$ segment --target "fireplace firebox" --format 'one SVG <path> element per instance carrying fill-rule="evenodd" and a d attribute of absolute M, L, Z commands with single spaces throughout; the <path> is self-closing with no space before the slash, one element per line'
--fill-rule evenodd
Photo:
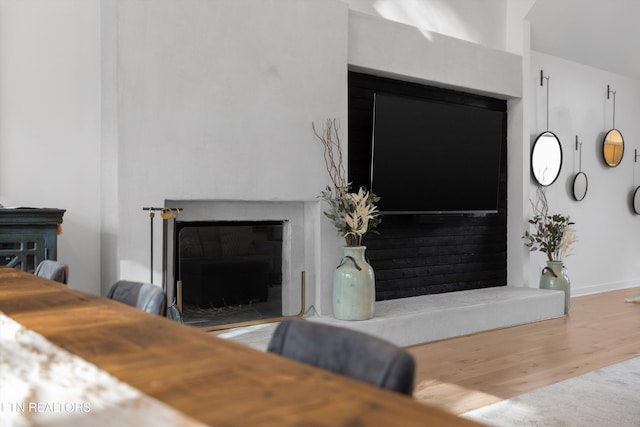
<path fill-rule="evenodd" d="M 281 316 L 282 257 L 284 221 L 176 221 L 175 275 L 182 285 L 183 316 L 186 323 L 190 323 L 190 313 L 201 313 L 208 310 L 220 315 L 225 313 L 237 316 L 243 311 L 241 307 L 250 307 L 252 312 L 249 316 L 256 317 L 256 311 L 260 312 L 259 317 L 270 317 Z"/>

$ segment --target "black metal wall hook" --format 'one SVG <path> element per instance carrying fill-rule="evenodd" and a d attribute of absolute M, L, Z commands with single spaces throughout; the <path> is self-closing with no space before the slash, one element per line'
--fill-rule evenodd
<path fill-rule="evenodd" d="M 546 108 L 546 125 L 547 123 L 546 129 L 548 133 L 549 129 L 549 84 L 550 76 L 544 76 L 543 70 L 541 68 L 540 73 L 540 86 L 544 86 L 544 82 L 545 78 L 547 81 L 547 87 Z"/>
<path fill-rule="evenodd" d="M 616 91 L 610 89 L 610 85 L 607 85 L 607 99 L 610 99 L 610 95 L 613 94 L 613 124 L 612 128 L 615 129 L 615 122 L 616 102 Z"/>
<path fill-rule="evenodd" d="M 550 77 L 551 76 L 544 76 L 543 70 L 541 68 L 540 73 L 540 86 L 543 86 L 544 84 L 544 80 L 546 79 L 548 84 Z"/>

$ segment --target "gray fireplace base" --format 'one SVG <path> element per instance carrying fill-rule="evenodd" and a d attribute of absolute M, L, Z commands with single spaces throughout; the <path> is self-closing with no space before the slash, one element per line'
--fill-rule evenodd
<path fill-rule="evenodd" d="M 375 317 L 364 321 L 342 321 L 329 316 L 306 316 L 306 320 L 322 322 L 356 330 L 380 337 L 400 346 L 408 346 L 485 331 L 562 317 L 564 313 L 564 293 L 560 291 L 502 286 L 497 287 L 422 296 L 377 302 Z M 220 334 L 221 337 L 235 340 L 261 350 L 265 349 L 276 324 L 268 324 L 251 327 L 233 329 Z"/>

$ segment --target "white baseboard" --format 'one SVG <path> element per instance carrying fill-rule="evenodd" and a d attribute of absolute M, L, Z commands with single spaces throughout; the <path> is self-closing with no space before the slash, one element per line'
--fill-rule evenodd
<path fill-rule="evenodd" d="M 586 286 L 582 287 L 572 287 L 571 292 L 572 297 L 575 297 L 589 295 L 605 292 L 618 290 L 631 288 L 640 286 L 640 278 L 634 280 L 615 282 L 593 285 Z"/>

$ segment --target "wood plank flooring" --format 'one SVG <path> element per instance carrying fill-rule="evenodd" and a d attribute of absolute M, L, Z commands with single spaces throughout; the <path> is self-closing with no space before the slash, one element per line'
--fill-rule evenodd
<path fill-rule="evenodd" d="M 211 426 L 293 427 L 314 426 L 457 427 L 478 425 L 473 421 L 461 419 L 435 407 L 421 404 L 399 393 L 394 393 L 270 353 L 255 351 L 238 343 L 218 338 L 159 316 L 155 316 L 112 300 L 74 290 L 65 285 L 7 267 L 0 267 L 0 311 L 26 328 L 41 335 L 55 345 L 93 364 L 122 381 L 178 411 L 175 421 L 187 416 Z M 90 398 L 93 392 L 99 394 L 104 391 L 98 386 L 88 388 L 85 396 L 92 409 L 81 414 L 83 419 L 72 416 L 52 419 L 48 416 L 23 418 L 28 422 L 40 425 L 49 421 L 57 425 L 104 425 L 111 411 L 121 413 L 120 409 L 136 409 L 135 416 L 127 425 L 168 425 L 155 406 L 148 406 L 141 400 L 125 396 L 113 406 L 95 409 Z M 46 365 L 52 370 L 55 366 L 34 346 L 31 350 L 25 341 L 22 345 L 34 360 L 23 360 L 17 378 L 33 384 L 34 388 L 14 396 L 4 392 L 1 396 L 27 403 L 50 397 L 37 391 L 42 383 L 49 383 Z M 79 379 L 78 385 L 70 380 L 68 387 L 88 385 Z M 0 413 L 0 425 L 5 425 L 4 420 Z M 18 347 L 9 345 L 9 353 Z M 120 425 L 112 419 L 110 425 Z M 4 351 L 5 345 L 0 345 L 0 352 Z"/>
<path fill-rule="evenodd" d="M 640 297 L 640 287 L 572 298 L 570 314 L 565 317 L 409 347 L 417 362 L 415 399 L 442 407 L 457 414 L 515 396 L 534 389 L 570 378 L 635 357 L 640 355 L 640 304 L 625 302 L 625 298 Z"/>

